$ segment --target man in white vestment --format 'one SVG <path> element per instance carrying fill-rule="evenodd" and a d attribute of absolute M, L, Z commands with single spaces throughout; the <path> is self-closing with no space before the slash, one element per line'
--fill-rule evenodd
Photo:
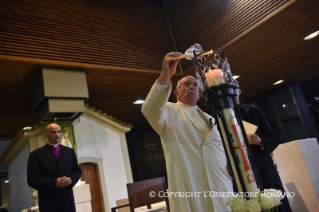
<path fill-rule="evenodd" d="M 159 78 L 152 87 L 142 107 L 142 112 L 155 131 L 160 135 L 167 169 L 169 192 L 176 192 L 169 195 L 170 209 L 173 212 L 206 212 L 210 211 L 221 212 L 225 212 L 230 211 L 230 207 L 226 206 L 227 196 L 227 192 L 232 192 L 233 190 L 231 179 L 227 171 L 227 161 L 222 143 L 221 138 L 216 126 L 211 124 L 215 122 L 213 118 L 198 108 L 197 102 L 200 97 L 199 88 L 197 81 L 194 77 L 190 76 L 183 77 L 177 84 L 177 87 L 174 93 L 177 98 L 177 103 L 173 103 L 167 102 L 172 89 L 171 77 L 175 74 L 179 59 L 166 61 L 164 58 L 162 70 Z M 181 53 L 173 52 L 166 55 L 173 57 L 181 56 Z M 222 194 L 216 192 L 226 192 Z"/>

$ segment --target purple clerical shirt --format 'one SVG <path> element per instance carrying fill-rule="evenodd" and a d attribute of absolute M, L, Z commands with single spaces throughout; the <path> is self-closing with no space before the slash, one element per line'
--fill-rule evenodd
<path fill-rule="evenodd" d="M 54 155 L 57 159 L 58 161 L 59 157 L 60 147 L 60 143 L 56 145 L 56 148 L 54 145 L 50 144 L 47 143 L 46 145 L 48 146 Z"/>

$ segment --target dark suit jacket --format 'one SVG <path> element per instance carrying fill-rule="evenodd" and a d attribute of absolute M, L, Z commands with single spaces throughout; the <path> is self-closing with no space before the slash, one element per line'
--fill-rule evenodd
<path fill-rule="evenodd" d="M 57 160 L 52 152 L 47 145 L 46 145 L 30 153 L 28 161 L 27 172 L 27 179 L 28 185 L 38 191 L 39 208 L 41 212 L 75 212 L 75 207 L 74 200 L 73 191 L 72 187 L 77 183 L 81 175 L 81 171 L 78 165 L 76 156 L 74 150 L 68 147 L 60 145 L 60 151 L 59 160 Z M 57 178 L 64 176 L 72 178 L 72 184 L 64 188 L 56 188 Z"/>

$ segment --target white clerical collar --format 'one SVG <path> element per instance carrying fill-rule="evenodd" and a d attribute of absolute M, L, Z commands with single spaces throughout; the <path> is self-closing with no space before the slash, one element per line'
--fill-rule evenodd
<path fill-rule="evenodd" d="M 196 105 L 194 106 L 188 105 L 179 101 L 177 102 L 183 106 L 191 108 L 193 111 L 197 112 L 198 106 Z"/>
<path fill-rule="evenodd" d="M 56 147 L 61 143 L 54 144 L 50 144 L 52 143 L 47 142 L 48 145 L 54 146 L 54 148 L 58 148 Z"/>

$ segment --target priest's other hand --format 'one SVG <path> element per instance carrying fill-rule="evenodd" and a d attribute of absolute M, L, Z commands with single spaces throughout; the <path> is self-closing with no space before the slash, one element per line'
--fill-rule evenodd
<path fill-rule="evenodd" d="M 55 185 L 59 188 L 62 188 L 67 186 L 71 184 L 72 182 L 71 178 L 63 176 L 64 177 L 57 178 L 57 185 Z"/>
<path fill-rule="evenodd" d="M 263 145 L 263 144 L 259 136 L 254 134 L 247 134 L 247 136 L 248 140 L 251 145 Z"/>

